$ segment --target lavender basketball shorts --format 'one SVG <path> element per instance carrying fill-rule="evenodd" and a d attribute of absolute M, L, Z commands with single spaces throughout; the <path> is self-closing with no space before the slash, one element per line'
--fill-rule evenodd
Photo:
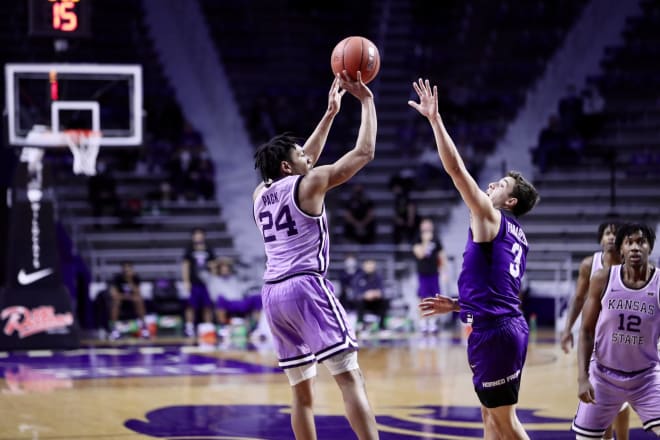
<path fill-rule="evenodd" d="M 244 314 L 261 309 L 261 299 L 258 293 L 257 295 L 249 296 L 239 300 L 229 300 L 221 296 L 217 298 L 216 304 L 218 308 L 226 311 L 230 314 Z"/>
<path fill-rule="evenodd" d="M 204 284 L 192 283 L 191 288 L 190 295 L 188 299 L 188 304 L 191 308 L 196 309 L 203 307 L 212 307 L 212 302 L 210 298 L 209 292 Z"/>
<path fill-rule="evenodd" d="M 263 309 L 272 333 L 280 367 L 285 369 L 323 360 L 342 351 L 358 349 L 355 334 L 347 321 L 344 309 L 335 296 L 332 284 L 321 276 L 302 274 L 271 284 L 266 283 L 262 290 Z"/>
<path fill-rule="evenodd" d="M 420 299 L 431 297 L 433 297 L 440 292 L 439 276 L 438 274 L 430 275 L 418 274 L 418 295 Z"/>
<path fill-rule="evenodd" d="M 594 389 L 596 403 L 590 404 L 579 402 L 577 412 L 571 429 L 576 433 L 586 437 L 601 438 L 606 429 L 613 421 L 624 402 L 628 402 L 639 416 L 646 431 L 660 426 L 660 364 L 648 369 L 638 374 L 633 375 L 621 372 L 617 372 L 599 365 L 593 359 L 590 365 L 590 381 Z"/>
<path fill-rule="evenodd" d="M 521 376 L 526 357 L 529 330 L 524 317 L 518 316 L 499 318 L 486 324 L 475 321 L 468 342 L 467 354 L 470 367 L 473 373 L 473 384 L 476 392 L 484 407 L 493 408 L 517 403 Z"/>

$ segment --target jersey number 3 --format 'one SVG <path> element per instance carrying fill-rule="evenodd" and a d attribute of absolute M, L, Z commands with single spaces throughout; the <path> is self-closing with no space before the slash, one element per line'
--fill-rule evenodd
<path fill-rule="evenodd" d="M 509 267 L 509 271 L 512 277 L 517 278 L 520 276 L 520 265 L 523 253 L 523 248 L 517 242 L 512 245 L 511 251 L 514 256 L 514 260 L 510 263 Z"/>
<path fill-rule="evenodd" d="M 284 205 L 278 212 L 275 217 L 275 221 L 273 221 L 273 214 L 269 211 L 263 211 L 259 213 L 259 220 L 262 226 L 262 231 L 264 239 L 264 242 L 271 242 L 276 240 L 276 234 L 267 235 L 267 231 L 271 230 L 274 226 L 277 231 L 287 230 L 287 236 L 290 236 L 298 234 L 295 223 L 290 212 L 289 205 Z"/>

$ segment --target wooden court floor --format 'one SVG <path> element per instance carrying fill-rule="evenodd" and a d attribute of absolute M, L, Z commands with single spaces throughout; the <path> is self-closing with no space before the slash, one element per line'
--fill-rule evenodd
<path fill-rule="evenodd" d="M 174 439 L 178 440 L 293 439 L 289 423 L 290 389 L 285 377 L 276 367 L 276 360 L 268 344 L 256 347 L 219 349 L 215 347 L 204 348 L 174 340 L 155 340 L 148 343 L 92 343 L 86 348 L 64 352 L 47 351 L 0 353 L 0 440 L 30 439 L 89 440 Z M 479 405 L 472 388 L 464 347 L 456 335 L 446 332 L 436 336 L 407 335 L 385 340 L 373 338 L 362 341 L 359 360 L 366 378 L 369 396 L 376 413 L 381 439 L 444 439 L 457 440 L 482 438 Z M 576 354 L 565 355 L 555 342 L 553 333 L 542 331 L 532 337 L 522 382 L 519 415 L 532 439 L 562 440 L 575 438 L 568 429 L 576 407 Z M 338 389 L 324 368 L 320 367 L 316 385 L 316 420 L 320 439 L 355 439 L 345 419 Z M 655 438 L 641 430 L 639 419 L 633 414 L 631 439 Z"/>

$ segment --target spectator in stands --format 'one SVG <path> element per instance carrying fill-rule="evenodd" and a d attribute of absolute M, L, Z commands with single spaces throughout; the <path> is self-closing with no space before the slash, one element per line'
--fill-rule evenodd
<path fill-rule="evenodd" d="M 566 137 L 564 132 L 561 127 L 558 117 L 555 115 L 550 115 L 548 122 L 548 126 L 542 130 L 539 136 L 538 144 L 536 148 L 532 150 L 533 158 L 533 162 L 538 168 L 540 172 L 544 172 L 554 164 L 557 158 L 566 147 Z"/>
<path fill-rule="evenodd" d="M 196 190 L 190 176 L 197 172 L 198 166 L 198 158 L 193 155 L 191 147 L 180 146 L 171 161 L 169 167 L 170 181 L 179 200 L 187 199 L 191 200 L 196 198 Z"/>
<path fill-rule="evenodd" d="M 92 208 L 92 213 L 96 220 L 102 216 L 108 207 L 111 216 L 117 217 L 120 212 L 120 205 L 116 190 L 116 181 L 105 161 L 99 160 L 97 163 L 97 174 L 89 177 L 87 182 L 88 188 L 88 199 Z M 94 227 L 99 227 L 97 222 Z"/>
<path fill-rule="evenodd" d="M 111 339 L 117 339 L 121 337 L 121 333 L 118 326 L 122 302 L 128 302 L 132 303 L 138 322 L 140 329 L 140 335 L 145 338 L 149 338 L 149 332 L 145 325 L 145 320 L 146 308 L 140 290 L 140 278 L 134 271 L 132 263 L 128 261 L 121 262 L 121 272 L 115 275 L 110 285 L 109 291 L 111 304 L 110 313 L 110 318 L 112 331 L 110 335 Z"/>
<path fill-rule="evenodd" d="M 399 175 L 391 177 L 389 187 L 394 196 L 393 240 L 395 244 L 404 243 L 411 243 L 417 230 L 419 220 L 416 203 L 409 197 L 410 186 L 413 184 L 407 179 L 402 179 Z"/>
<path fill-rule="evenodd" d="M 352 187 L 352 192 L 346 204 L 346 208 L 343 212 L 344 218 L 344 234 L 347 239 L 362 244 L 366 244 L 373 243 L 375 239 L 376 225 L 374 210 L 374 203 L 366 194 L 362 185 L 356 184 Z"/>
<path fill-rule="evenodd" d="M 417 157 L 416 162 L 417 162 L 415 184 L 416 182 L 416 189 L 422 191 L 427 190 L 433 180 L 439 178 L 442 173 L 442 168 L 438 162 L 437 157 L 437 150 L 430 144 L 426 144 Z"/>
<path fill-rule="evenodd" d="M 629 164 L 627 168 L 627 175 L 633 177 L 641 178 L 648 177 L 655 177 L 660 175 L 660 151 L 648 146 L 646 146 L 640 149 L 636 149 L 630 153 L 629 160 Z"/>
<path fill-rule="evenodd" d="M 587 138 L 593 136 L 599 129 L 602 125 L 603 121 L 605 106 L 605 100 L 595 86 L 591 85 L 583 91 L 582 96 L 584 104 L 584 110 L 581 125 L 581 132 L 583 136 Z"/>
<path fill-rule="evenodd" d="M 386 319 L 389 306 L 388 300 L 385 297 L 383 277 L 377 272 L 377 264 L 375 260 L 371 259 L 366 259 L 362 265 L 362 270 L 357 273 L 354 278 L 352 291 L 357 308 L 358 315 L 357 320 L 358 324 L 357 329 L 366 330 L 364 319 L 365 313 L 368 311 L 377 315 L 379 320 L 379 330 L 386 330 Z"/>
<path fill-rule="evenodd" d="M 237 316 L 244 317 L 250 320 L 254 325 L 258 322 L 261 309 L 261 299 L 259 291 L 255 292 L 245 292 L 246 288 L 245 284 L 235 274 L 231 260 L 223 258 L 210 262 L 211 272 L 201 271 L 200 276 L 206 283 L 208 289 L 212 297 L 216 299 L 216 318 L 218 325 L 222 326 L 230 324 L 230 318 Z"/>
<path fill-rule="evenodd" d="M 353 281 L 358 271 L 358 263 L 357 259 L 353 253 L 348 253 L 344 259 L 342 271 L 339 276 L 340 291 L 339 299 L 346 310 L 355 310 L 356 306 L 353 300 L 354 296 L 353 291 Z"/>
<path fill-rule="evenodd" d="M 190 173 L 191 187 L 196 188 L 198 199 L 210 200 L 214 198 L 215 194 L 215 175 L 214 166 L 207 152 L 203 151 L 199 159 L 196 169 Z"/>
<path fill-rule="evenodd" d="M 433 297 L 441 292 L 440 280 L 441 272 L 446 265 L 446 258 L 441 241 L 435 231 L 435 227 L 431 218 L 424 218 L 420 223 L 418 236 L 412 250 L 416 261 L 416 267 L 418 283 L 418 295 L 421 301 L 425 298 Z M 434 332 L 438 331 L 436 318 L 431 317 L 429 318 L 422 318 L 420 322 L 420 330 L 423 332 Z"/>
<path fill-rule="evenodd" d="M 567 87 L 566 95 L 560 100 L 558 108 L 561 128 L 566 133 L 572 133 L 578 130 L 583 114 L 583 104 L 582 97 L 577 92 L 575 85 L 572 84 Z"/>
<path fill-rule="evenodd" d="M 203 321 L 206 323 L 212 323 L 212 302 L 207 287 L 199 275 L 200 271 L 205 270 L 211 270 L 211 262 L 216 259 L 214 252 L 207 244 L 205 235 L 205 231 L 201 228 L 196 228 L 192 230 L 191 242 L 186 248 L 184 252 L 182 266 L 182 276 L 184 291 L 189 295 L 188 304 L 185 311 L 185 335 L 189 337 L 194 336 L 195 313 L 201 309 L 203 313 Z"/>

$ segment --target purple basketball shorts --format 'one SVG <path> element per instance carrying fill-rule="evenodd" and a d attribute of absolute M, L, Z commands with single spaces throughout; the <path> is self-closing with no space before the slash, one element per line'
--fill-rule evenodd
<path fill-rule="evenodd" d="M 473 324 L 473 329 L 468 339 L 468 346 L 467 351 L 468 361 L 473 373 L 473 384 L 476 392 L 481 402 L 485 407 L 492 408 L 517 403 L 521 376 L 526 357 L 529 329 L 523 316 L 516 317 L 503 317 L 490 322 L 485 326 L 475 320 Z"/>
<path fill-rule="evenodd" d="M 345 310 L 335 296 L 332 284 L 322 276 L 302 274 L 293 276 L 280 282 L 264 285 L 261 296 L 265 315 L 271 329 L 280 367 L 285 369 L 299 366 L 314 362 L 320 362 L 333 355 L 346 350 L 354 350 L 358 347 L 354 332 L 347 320 Z"/>

